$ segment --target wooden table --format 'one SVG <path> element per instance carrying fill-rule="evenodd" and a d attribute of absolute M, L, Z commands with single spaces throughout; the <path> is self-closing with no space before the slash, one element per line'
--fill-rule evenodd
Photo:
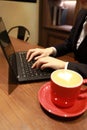
<path fill-rule="evenodd" d="M 62 118 L 53 115 L 44 110 L 40 105 L 38 98 L 38 92 L 42 85 L 49 81 L 38 82 L 23 84 L 9 84 L 8 81 L 8 65 L 0 48 L 0 130 L 87 130 L 87 112 L 78 117 L 66 119 L 67 118 Z M 33 46 L 29 43 L 30 44 L 25 43 L 22 41 L 12 38 L 11 39 L 13 44 L 16 51 L 27 50 L 30 48 L 35 47 L 37 46 Z M 61 59 L 64 58 L 64 59 L 73 60 L 72 56 L 64 56 L 66 57 L 61 57 Z M 8 88 L 12 90 L 10 94 L 8 94 Z M 15 89 L 12 89 L 13 88 Z"/>

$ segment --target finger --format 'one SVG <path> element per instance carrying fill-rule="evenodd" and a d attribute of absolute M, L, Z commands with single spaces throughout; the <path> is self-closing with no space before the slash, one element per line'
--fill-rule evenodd
<path fill-rule="evenodd" d="M 37 65 L 36 61 L 32 66 L 31 68 L 36 68 L 36 63 Z"/>
<path fill-rule="evenodd" d="M 39 57 L 37 56 L 41 54 L 40 53 L 36 51 L 31 54 L 29 59 L 27 60 L 29 61 L 34 58 L 35 60 L 39 58 L 36 57 Z"/>
<path fill-rule="evenodd" d="M 46 68 L 51 68 L 51 66 L 47 63 L 45 63 L 41 65 L 41 68 L 42 70 Z"/>
<path fill-rule="evenodd" d="M 36 57 L 35 56 L 35 60 L 37 60 L 45 56 L 42 54 L 40 55 Z"/>
<path fill-rule="evenodd" d="M 34 49 L 32 49 L 28 51 L 26 55 L 26 59 L 29 59 L 30 55 L 34 52 Z"/>
<path fill-rule="evenodd" d="M 28 61 L 32 60 L 35 56 L 36 58 L 38 54 L 39 56 L 39 52 L 35 51 L 33 51 L 28 59 Z M 36 60 L 36 59 L 35 58 L 35 60 Z"/>
<path fill-rule="evenodd" d="M 40 59 L 36 61 L 32 66 L 32 68 L 40 68 L 43 63 L 44 65 L 44 61 L 43 61 Z"/>

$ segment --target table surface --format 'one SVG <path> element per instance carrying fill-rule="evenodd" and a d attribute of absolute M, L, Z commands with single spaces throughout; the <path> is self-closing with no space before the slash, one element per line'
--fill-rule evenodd
<path fill-rule="evenodd" d="M 56 116 L 47 111 L 42 107 L 41 106 L 38 99 L 38 93 L 41 87 L 46 83 L 50 81 L 43 81 L 31 83 L 23 84 L 12 84 L 8 82 L 9 78 L 8 71 L 9 69 L 8 64 L 5 58 L 1 49 L 0 47 L 0 130 L 78 130 L 87 130 L 87 113 L 86 111 L 81 115 L 77 117 L 71 118 L 67 118 Z M 17 51 L 28 50 L 29 48 L 33 48 L 38 47 L 37 45 L 33 45 L 29 43 L 26 43 L 17 39 L 13 38 L 11 38 L 11 40 L 15 50 Z M 62 59 L 72 61 L 74 60 L 72 55 L 70 55 L 68 56 L 60 57 L 60 59 Z M 7 92 L 11 89 L 12 90 L 10 94 Z"/>

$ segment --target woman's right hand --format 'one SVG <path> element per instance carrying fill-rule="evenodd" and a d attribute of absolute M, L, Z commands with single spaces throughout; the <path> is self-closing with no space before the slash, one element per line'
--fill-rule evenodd
<path fill-rule="evenodd" d="M 54 51 L 53 47 L 48 47 L 50 48 L 45 48 L 43 49 L 41 48 L 29 49 L 26 56 L 27 61 L 29 61 L 33 59 L 33 57 L 36 61 L 37 60 L 40 58 L 51 55 L 51 53 L 52 55 Z"/>
<path fill-rule="evenodd" d="M 51 68 L 56 70 L 59 69 L 64 69 L 66 64 L 66 62 L 62 60 L 49 56 L 44 57 L 40 58 L 36 61 L 35 62 L 32 66 L 32 68 L 39 68 L 43 70 L 43 69 L 47 68 Z"/>

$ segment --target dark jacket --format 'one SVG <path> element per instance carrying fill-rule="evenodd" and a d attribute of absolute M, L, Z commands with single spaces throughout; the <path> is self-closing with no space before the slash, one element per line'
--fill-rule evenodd
<path fill-rule="evenodd" d="M 55 46 L 57 50 L 57 55 L 55 56 L 61 56 L 70 52 L 74 52 L 75 58 L 78 62 L 79 63 L 69 62 L 68 69 L 74 70 L 81 74 L 84 78 L 87 78 L 87 36 L 85 37 L 78 49 L 77 51 L 76 46 L 76 45 L 80 34 L 82 30 L 83 24 L 85 20 L 85 18 L 87 15 L 87 9 L 81 9 L 78 14 L 74 25 L 72 29 L 69 37 L 63 44 L 59 44 L 56 46 Z"/>

